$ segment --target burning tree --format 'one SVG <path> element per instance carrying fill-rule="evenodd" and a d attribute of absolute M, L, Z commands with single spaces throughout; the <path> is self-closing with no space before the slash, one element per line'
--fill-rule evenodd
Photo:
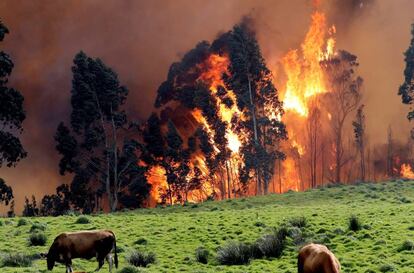
<path fill-rule="evenodd" d="M 278 148 L 278 143 L 286 137 L 285 127 L 280 119 L 283 114 L 283 109 L 277 91 L 272 82 L 271 72 L 266 66 L 254 34 L 246 20 L 214 41 L 211 45 L 205 41 L 200 43 L 185 55 L 181 61 L 171 66 L 167 79 L 159 88 L 155 106 L 161 109 L 160 129 L 155 130 L 160 134 L 166 134 L 166 123 L 171 130 L 171 120 L 180 138 L 190 140 L 195 137 L 196 146 L 192 148 L 187 159 L 194 170 L 183 174 L 188 182 L 194 178 L 203 180 L 204 197 L 215 195 L 218 191 L 222 198 L 240 195 L 251 189 L 258 194 L 267 193 L 269 182 L 274 173 L 275 160 L 285 156 Z M 161 148 L 166 146 L 158 142 L 148 134 L 146 142 L 152 145 L 147 149 L 153 153 L 157 152 L 160 160 L 153 161 L 152 168 L 164 174 L 164 187 L 168 188 L 171 183 L 168 182 L 168 167 L 160 164 L 166 156 Z M 148 122 L 148 131 L 153 129 L 154 116 Z M 252 179 L 257 183 L 253 186 L 249 183 Z M 153 183 L 162 184 L 159 180 Z M 158 175 L 158 180 L 163 179 Z"/>
<path fill-rule="evenodd" d="M 254 34 L 254 33 L 249 27 L 248 21 L 244 21 L 242 24 L 235 26 L 232 32 L 228 34 L 229 40 L 229 55 L 230 59 L 229 74 L 224 75 L 227 88 L 234 91 L 237 98 L 237 106 L 239 111 L 243 113 L 243 120 L 239 120 L 239 132 L 244 134 L 245 139 L 252 139 L 255 141 L 244 141 L 241 148 L 241 152 L 245 163 L 242 167 L 241 172 L 243 175 L 240 179 L 245 183 L 252 178 L 252 172 L 256 181 L 256 194 L 268 193 L 269 182 L 274 173 L 275 160 L 284 158 L 284 154 L 280 151 L 276 149 L 278 143 L 287 138 L 284 124 L 280 120 L 283 110 L 282 104 L 279 100 L 277 91 L 273 84 L 271 71 L 267 68 Z"/>
<path fill-rule="evenodd" d="M 129 135 L 135 128 L 134 124 L 128 121 L 126 113 L 123 109 L 128 93 L 127 89 L 119 83 L 117 74 L 98 59 L 93 59 L 80 52 L 74 57 L 73 75 L 71 97 L 72 110 L 70 122 L 71 130 L 62 123 L 59 124 L 55 137 L 57 144 L 56 148 L 62 156 L 59 165 L 61 174 L 74 173 L 74 177 L 70 187 L 76 199 L 72 200 L 75 206 L 82 209 L 86 212 L 99 208 L 98 201 L 104 192 L 111 211 L 117 210 L 121 196 L 132 194 L 139 201 L 144 200 L 149 192 L 149 187 L 145 176 L 146 168 L 138 164 L 138 154 L 141 149 L 141 144 Z"/>

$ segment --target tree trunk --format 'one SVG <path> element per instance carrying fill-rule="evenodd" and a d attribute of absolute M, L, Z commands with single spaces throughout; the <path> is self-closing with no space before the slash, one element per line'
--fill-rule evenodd
<path fill-rule="evenodd" d="M 111 110 L 111 121 L 112 125 L 113 143 L 112 147 L 113 151 L 113 157 L 114 162 L 113 167 L 114 179 L 113 200 L 111 208 L 112 213 L 113 212 L 117 209 L 118 201 L 119 187 L 120 187 L 119 183 L 118 170 L 118 163 L 117 142 L 117 137 L 116 128 L 112 112 L 112 108 Z"/>
<path fill-rule="evenodd" d="M 254 133 L 254 137 L 255 149 L 258 144 L 258 140 L 257 123 L 256 119 L 255 108 L 251 86 L 251 80 L 249 75 L 248 78 L 248 85 L 250 102 L 250 106 L 252 114 L 253 126 Z M 256 195 L 257 195 L 261 194 L 262 190 L 261 189 L 260 177 L 258 171 L 257 162 L 256 164 L 255 169 L 256 175 L 256 185 L 257 183 L 256 190 Z"/>
<path fill-rule="evenodd" d="M 231 180 L 229 168 L 227 159 L 225 163 L 226 168 L 227 182 L 227 193 L 228 199 L 231 199 Z"/>
<path fill-rule="evenodd" d="M 335 165 L 336 163 L 335 170 L 335 182 L 340 184 L 341 180 L 342 158 L 343 151 L 342 136 L 342 135 L 344 119 L 341 119 L 338 124 L 338 128 L 336 128 L 335 145 Z"/>

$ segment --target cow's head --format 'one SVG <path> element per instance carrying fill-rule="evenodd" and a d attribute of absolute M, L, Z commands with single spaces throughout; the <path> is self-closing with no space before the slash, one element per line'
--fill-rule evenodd
<path fill-rule="evenodd" d="M 49 253 L 40 253 L 40 257 L 47 260 L 47 266 L 48 270 L 50 270 L 51 271 L 54 267 L 55 263 L 55 259 L 54 259 L 53 255 L 52 255 Z"/>

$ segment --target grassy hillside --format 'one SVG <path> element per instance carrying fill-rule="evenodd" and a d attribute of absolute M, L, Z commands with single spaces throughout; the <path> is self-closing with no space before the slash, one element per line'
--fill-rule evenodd
<path fill-rule="evenodd" d="M 156 253 L 157 261 L 141 272 L 297 272 L 296 265 L 297 249 L 301 246 L 294 243 L 294 239 L 288 238 L 287 246 L 280 258 L 252 260 L 248 265 L 226 266 L 218 265 L 215 258 L 217 248 L 230 240 L 252 242 L 269 231 L 271 227 L 276 227 L 294 217 L 306 217 L 307 225 L 302 231 L 303 240 L 325 243 L 334 252 L 341 262 L 344 272 L 391 272 L 410 273 L 414 272 L 414 250 L 410 250 L 410 240 L 414 240 L 414 181 L 399 181 L 382 184 L 366 184 L 355 186 L 342 186 L 318 189 L 299 193 L 291 193 L 217 202 L 209 202 L 192 206 L 149 209 L 106 215 L 90 216 L 88 224 L 75 224 L 79 216 L 68 216 L 52 218 L 29 218 L 25 221 L 17 219 L 0 219 L 0 251 L 4 261 L 7 253 L 34 254 L 47 251 L 55 236 L 64 231 L 73 231 L 87 229 L 112 229 L 117 235 L 117 243 L 122 252 L 120 256 L 120 269 L 127 265 L 124 257 L 133 249 L 143 249 Z M 47 246 L 29 246 L 28 242 L 31 226 L 36 222 L 46 224 Z M 42 260 L 35 260 L 30 267 L 1 267 L 0 271 L 4 273 L 19 272 L 46 272 L 46 263 Z M 74 260 L 74 271 L 93 271 L 97 265 L 97 261 Z M 207 247 L 211 255 L 207 265 L 199 263 L 195 260 L 195 250 L 201 246 Z M 348 230 L 348 220 L 351 215 L 356 215 L 361 222 L 363 228 L 356 232 Z M 64 266 L 58 266 L 53 272 L 65 272 Z M 101 272 L 108 272 L 106 263 Z M 407 250 L 401 249 L 404 242 Z"/>

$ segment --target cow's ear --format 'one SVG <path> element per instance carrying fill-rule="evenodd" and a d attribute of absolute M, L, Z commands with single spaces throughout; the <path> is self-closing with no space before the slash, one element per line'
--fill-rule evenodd
<path fill-rule="evenodd" d="M 46 259 L 48 254 L 46 253 L 40 253 L 40 256 L 42 259 Z"/>

